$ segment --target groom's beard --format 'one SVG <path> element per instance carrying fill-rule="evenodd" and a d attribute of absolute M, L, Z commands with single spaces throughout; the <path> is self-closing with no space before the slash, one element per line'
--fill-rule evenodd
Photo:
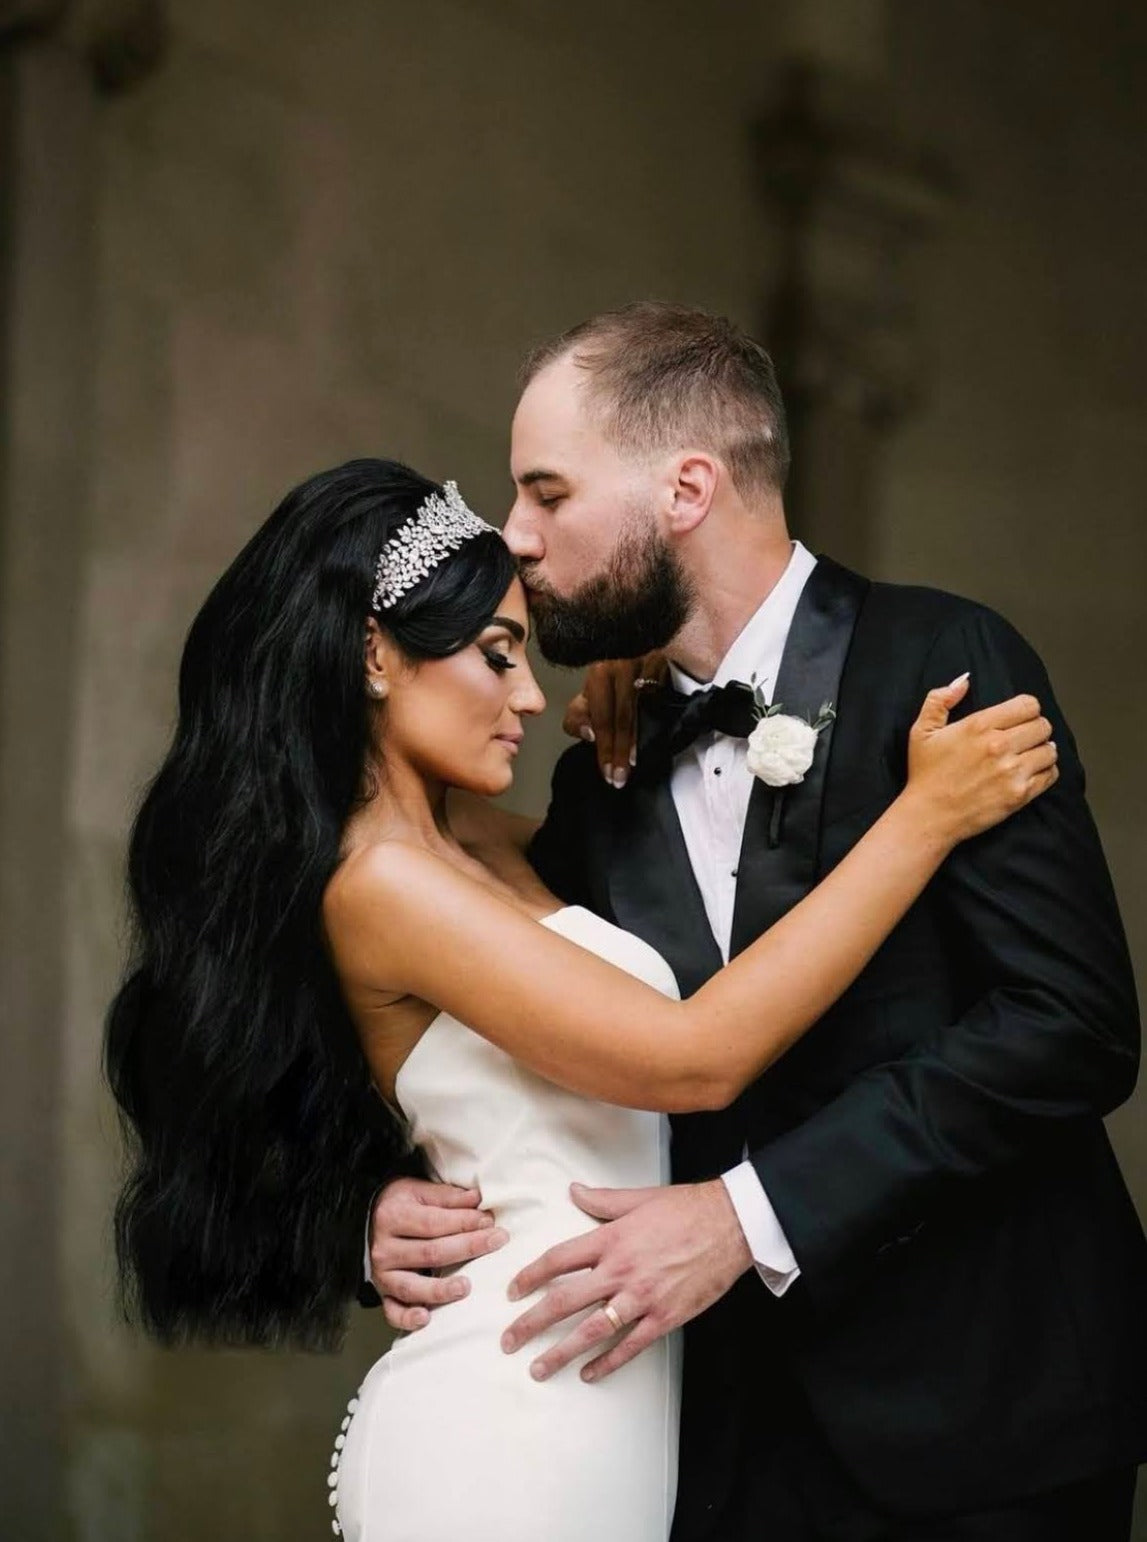
<path fill-rule="evenodd" d="M 651 524 L 633 522 L 621 537 L 604 571 L 567 596 L 558 596 L 534 571 L 536 564 L 527 560 L 520 564 L 522 580 L 527 590 L 534 633 L 543 656 L 553 664 L 579 668 L 604 659 L 634 659 L 667 646 L 687 620 L 693 606 L 694 590 L 675 553 Z"/>

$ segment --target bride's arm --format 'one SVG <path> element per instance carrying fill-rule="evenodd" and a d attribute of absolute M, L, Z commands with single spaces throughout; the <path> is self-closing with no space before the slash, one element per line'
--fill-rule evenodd
<path fill-rule="evenodd" d="M 960 840 L 989 827 L 1045 790 L 1054 778 L 1054 752 L 1034 698 L 1024 696 L 943 727 L 958 693 L 933 691 L 911 735 L 909 785 L 842 863 L 796 907 L 685 1003 L 672 1000 L 528 917 L 441 859 L 418 848 L 387 843 L 347 862 L 329 888 L 324 914 L 339 974 L 360 988 L 408 992 L 449 1013 L 535 1071 L 574 1091 L 620 1105 L 670 1111 L 724 1107 L 821 1016 L 852 982 Z"/>

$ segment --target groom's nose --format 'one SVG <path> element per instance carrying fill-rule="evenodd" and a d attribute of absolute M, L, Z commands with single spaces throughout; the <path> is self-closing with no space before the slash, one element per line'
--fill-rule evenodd
<path fill-rule="evenodd" d="M 512 507 L 503 528 L 504 538 L 512 553 L 520 559 L 540 560 L 545 555 L 545 546 L 532 514 L 519 499 Z"/>

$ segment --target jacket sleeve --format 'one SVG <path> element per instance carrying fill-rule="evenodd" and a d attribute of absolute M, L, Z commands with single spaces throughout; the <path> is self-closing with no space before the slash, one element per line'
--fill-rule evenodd
<path fill-rule="evenodd" d="M 574 745 L 561 756 L 556 765 L 551 784 L 551 799 L 544 822 L 536 832 L 527 850 L 528 860 L 548 888 L 567 904 L 589 904 L 589 889 L 586 868 L 587 847 L 584 835 L 588 786 L 597 776 L 592 750 L 586 745 Z"/>
<path fill-rule="evenodd" d="M 895 1241 L 907 1241 L 958 1192 L 1036 1154 L 1040 1144 L 1074 1121 L 1099 1119 L 1131 1095 L 1138 1069 L 1139 1019 L 1131 963 L 1099 837 L 1085 802 L 1083 769 L 1039 658 L 1013 628 L 989 610 L 972 609 L 937 634 L 919 681 L 919 693 L 970 668 L 974 696 L 962 710 L 998 702 L 1020 692 L 1034 693 L 1053 724 L 1061 776 L 1055 787 L 1009 820 L 955 850 L 933 882 L 955 947 L 971 971 L 976 998 L 957 1021 L 923 1024 L 911 1049 L 860 1076 L 807 1120 L 751 1156 L 790 1243 L 812 1300 L 826 1306 L 843 1297 L 870 1272 L 877 1253 Z"/>

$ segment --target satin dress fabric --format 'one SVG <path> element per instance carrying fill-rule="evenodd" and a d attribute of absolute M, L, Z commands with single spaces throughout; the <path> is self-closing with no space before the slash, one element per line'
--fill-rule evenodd
<path fill-rule="evenodd" d="M 445 1012 L 433 1020 L 398 1073 L 396 1095 L 416 1141 L 439 1179 L 478 1189 L 511 1240 L 501 1250 L 464 1266 L 472 1289 L 462 1301 L 435 1310 L 427 1327 L 402 1337 L 366 1372 L 330 1480 L 336 1525 L 353 1542 L 647 1542 L 667 1542 L 676 1491 L 680 1380 L 680 1338 L 663 1338 L 599 1385 L 584 1383 L 574 1364 L 542 1384 L 531 1379 L 529 1365 L 545 1345 L 566 1336 L 569 1321 L 510 1356 L 500 1348 L 500 1334 L 530 1302 L 510 1303 L 506 1288 L 516 1272 L 550 1247 L 595 1225 L 569 1198 L 569 1182 L 626 1189 L 669 1182 L 669 1122 L 660 1114 L 611 1106 L 566 1091 L 531 1072 Z M 568 906 L 540 922 L 665 994 L 679 995 L 673 971 L 650 945 L 579 906 Z"/>

